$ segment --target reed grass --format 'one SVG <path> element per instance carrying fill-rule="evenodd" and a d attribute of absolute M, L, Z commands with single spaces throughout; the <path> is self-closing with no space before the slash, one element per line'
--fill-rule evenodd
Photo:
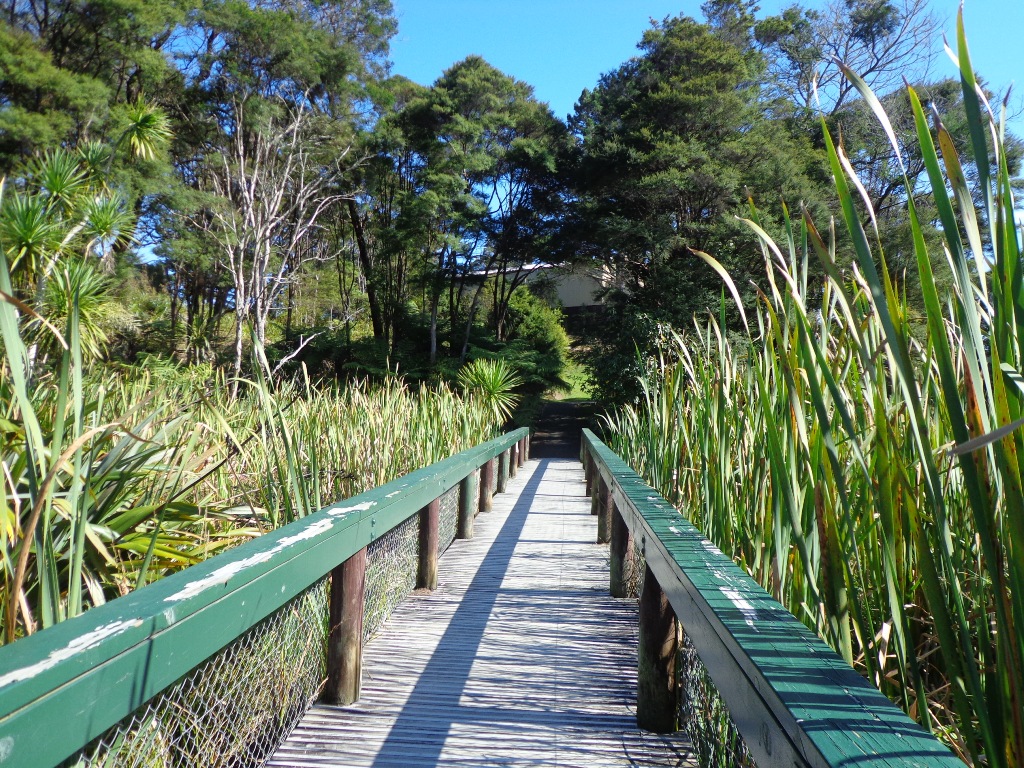
<path fill-rule="evenodd" d="M 261 350 L 256 349 L 252 378 L 240 382 L 239 397 L 230 397 L 231 383 L 212 368 L 191 369 L 162 363 L 116 370 L 90 368 L 83 362 L 76 301 L 70 306 L 63 333 L 50 325 L 57 367 L 36 370 L 25 333 L 42 319 L 16 299 L 4 250 L 0 243 L 0 339 L 4 353 L 0 374 L 0 587 L 5 643 L 47 627 L 235 544 L 495 436 L 500 426 L 500 414 L 486 397 L 455 392 L 445 386 L 412 388 L 396 378 L 377 385 L 362 381 L 345 386 L 273 381 Z"/>
<path fill-rule="evenodd" d="M 770 289 L 761 295 L 751 335 L 738 341 L 727 333 L 721 316 L 676 339 L 664 353 L 658 373 L 645 379 L 643 401 L 608 417 L 609 442 L 728 554 L 892 699 L 973 765 L 1018 766 L 1024 764 L 1024 479 L 1024 275 L 1011 181 L 1002 149 L 1003 124 L 995 119 L 973 75 L 961 17 L 958 23 L 958 55 L 978 186 L 969 190 L 961 160 L 938 115 L 932 128 L 913 88 L 909 92 L 943 240 L 941 251 L 929 250 L 915 200 L 923 192 L 906 181 L 905 196 L 924 308 L 911 307 L 894 282 L 852 167 L 826 130 L 826 144 L 842 212 L 839 221 L 820 228 L 805 210 L 796 222 L 785 215 L 786 235 L 777 243 L 761 226 L 755 210 L 747 221 L 761 240 Z M 848 72 L 900 154 L 901 148 L 878 101 L 856 75 Z M 938 262 L 948 261 L 953 273 L 952 293 L 941 295 L 933 273 Z M 827 275 L 818 283 L 808 277 L 814 259 Z"/>

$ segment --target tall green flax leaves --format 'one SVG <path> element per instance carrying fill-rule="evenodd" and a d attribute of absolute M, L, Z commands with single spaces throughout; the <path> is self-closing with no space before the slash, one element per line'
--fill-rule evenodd
<path fill-rule="evenodd" d="M 924 311 L 924 329 L 913 330 L 906 301 L 896 290 L 852 166 L 826 132 L 826 145 L 841 208 L 841 230 L 819 228 L 805 211 L 796 227 L 786 218 L 786 239 L 781 249 L 752 216 L 748 223 L 761 240 L 769 281 L 756 322 L 761 334 L 736 348 L 715 319 L 674 343 L 659 374 L 645 382 L 645 402 L 609 417 L 612 443 L 719 545 L 885 692 L 972 764 L 1009 767 L 1024 765 L 1024 434 L 1024 288 L 1019 232 L 1001 135 L 973 73 L 961 19 L 958 24 L 959 63 L 978 183 L 974 189 L 940 116 L 927 114 L 914 89 L 909 89 L 918 146 L 925 163 L 944 247 L 929 250 L 917 204 L 923 191 L 906 183 L 905 199 Z M 878 117 L 899 155 L 900 147 L 878 100 L 855 74 L 847 73 Z M 947 259 L 954 277 L 951 295 L 940 294 L 932 265 Z M 827 277 L 821 287 L 807 286 L 808 260 L 818 259 Z"/>

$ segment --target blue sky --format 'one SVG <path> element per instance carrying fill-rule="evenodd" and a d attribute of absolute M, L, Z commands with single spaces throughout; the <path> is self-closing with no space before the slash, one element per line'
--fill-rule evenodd
<path fill-rule="evenodd" d="M 684 13 L 700 19 L 700 0 L 423 0 L 393 0 L 400 28 L 392 44 L 393 72 L 430 85 L 449 65 L 476 53 L 507 74 L 533 85 L 538 98 L 549 103 L 557 116 L 565 118 L 583 89 L 593 87 L 602 73 L 612 70 L 631 56 L 650 20 Z M 1024 30 L 1024 0 L 965 0 L 965 23 L 976 70 L 999 91 L 1014 81 L 1017 104 L 1024 95 L 1024 57 L 1020 43 Z M 932 8 L 944 20 L 948 38 L 953 43 L 958 0 L 933 0 Z M 773 13 L 790 4 L 792 0 L 761 0 L 762 13 Z M 936 76 L 953 75 L 953 65 L 943 56 L 937 61 Z M 1013 121 L 1018 133 L 1024 133 L 1024 116 Z M 820 0 L 803 0 L 805 6 L 821 5 Z"/>

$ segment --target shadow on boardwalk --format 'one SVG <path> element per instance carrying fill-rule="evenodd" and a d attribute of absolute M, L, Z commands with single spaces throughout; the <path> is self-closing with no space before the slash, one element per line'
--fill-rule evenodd
<path fill-rule="evenodd" d="M 531 456 L 537 458 L 578 458 L 580 454 L 580 434 L 583 427 L 594 428 L 598 411 L 596 403 L 589 401 L 548 401 L 543 404 L 537 419 L 535 430 L 531 438 Z"/>

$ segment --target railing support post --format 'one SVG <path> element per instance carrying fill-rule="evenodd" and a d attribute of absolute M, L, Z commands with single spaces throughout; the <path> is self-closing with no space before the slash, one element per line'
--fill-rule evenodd
<path fill-rule="evenodd" d="M 524 461 L 528 461 L 530 457 L 530 435 L 528 434 L 523 438 L 524 454 Z"/>
<path fill-rule="evenodd" d="M 422 589 L 435 590 L 437 586 L 439 547 L 439 525 L 440 497 L 432 501 L 420 511 L 419 516 L 420 548 L 418 573 L 416 587 Z"/>
<path fill-rule="evenodd" d="M 509 447 L 509 477 L 512 478 L 516 477 L 519 463 L 518 458 L 518 443 L 515 443 Z"/>
<path fill-rule="evenodd" d="M 490 512 L 492 509 L 492 486 L 494 482 L 495 466 L 495 459 L 492 458 L 484 463 L 481 468 L 480 489 L 480 512 Z"/>
<path fill-rule="evenodd" d="M 589 451 L 585 455 L 584 461 L 585 485 L 585 495 L 592 496 L 593 488 L 593 481 L 596 469 L 592 455 Z"/>
<path fill-rule="evenodd" d="M 457 539 L 471 539 L 474 535 L 474 519 L 477 512 L 478 493 L 477 482 L 477 474 L 475 470 L 462 480 L 459 487 L 459 502 L 457 528 Z"/>
<path fill-rule="evenodd" d="M 645 572 L 644 584 L 639 603 L 638 684 L 637 697 L 637 725 L 642 729 L 658 733 L 675 732 L 678 728 L 675 666 L 677 653 L 677 634 L 676 619 L 666 595 L 648 565 Z"/>
<path fill-rule="evenodd" d="M 518 441 L 517 460 L 518 466 L 521 467 L 525 466 L 527 449 L 526 447 L 527 439 L 523 438 Z"/>
<path fill-rule="evenodd" d="M 365 547 L 332 570 L 329 604 L 329 629 L 327 653 L 327 681 L 322 696 L 323 700 L 330 704 L 345 705 L 353 703 L 359 699 L 361 688 L 361 656 L 363 636 L 363 621 L 365 601 L 365 577 L 367 554 Z"/>
<path fill-rule="evenodd" d="M 611 506 L 610 568 L 610 592 L 613 597 L 622 598 L 629 597 L 628 589 L 632 577 L 633 563 L 631 555 L 632 545 L 632 534 L 621 513 L 612 501 Z"/>
<path fill-rule="evenodd" d="M 613 503 L 609 489 L 607 484 L 603 477 L 599 477 L 598 481 L 597 498 L 598 507 L 597 512 L 598 516 L 597 537 L 597 542 L 600 544 L 609 543 L 611 534 L 611 519 L 613 507 Z"/>
<path fill-rule="evenodd" d="M 502 493 L 506 492 L 509 472 L 509 451 L 507 450 L 498 455 L 498 463 L 496 489 L 496 493 Z"/>

